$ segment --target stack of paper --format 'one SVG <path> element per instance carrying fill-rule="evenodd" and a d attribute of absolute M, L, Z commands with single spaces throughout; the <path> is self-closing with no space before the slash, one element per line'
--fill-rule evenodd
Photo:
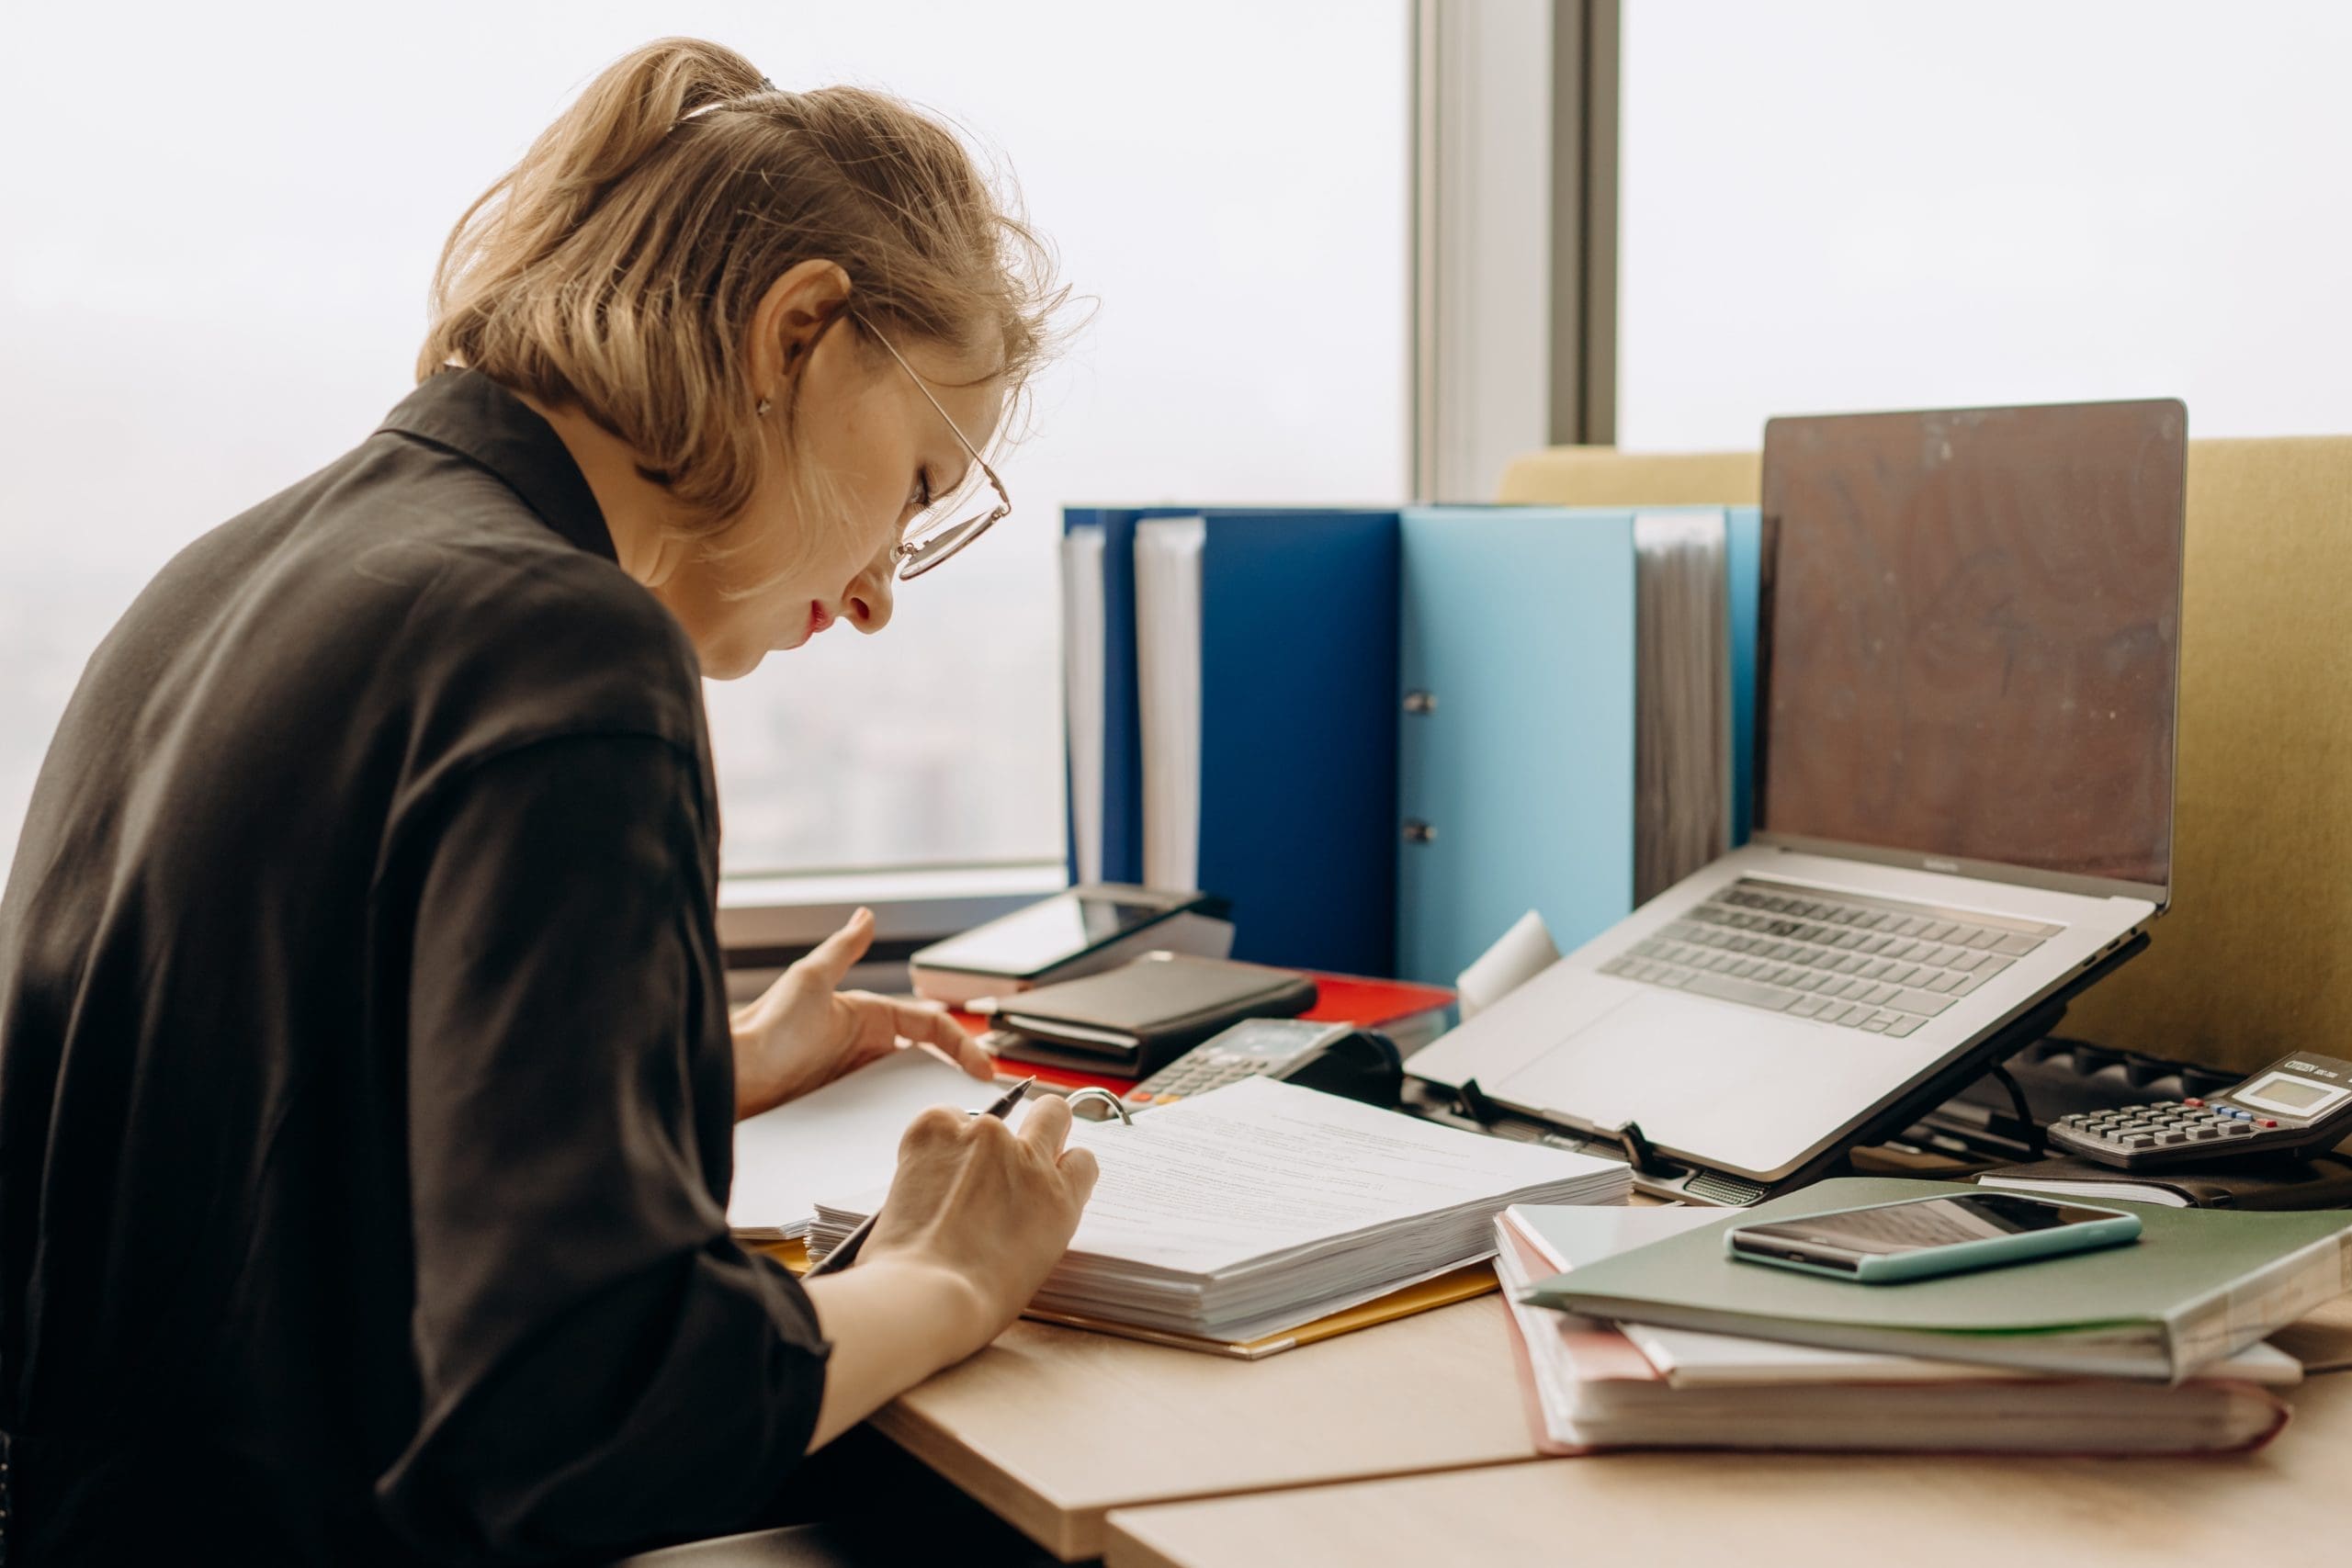
<path fill-rule="evenodd" d="M 2265 1344 L 2245 1348 L 2179 1387 L 2012 1371 L 1986 1366 L 1796 1346 L 1689 1330 L 1603 1323 L 1523 1302 L 1532 1280 L 1592 1266 L 1621 1253 L 1721 1220 L 1721 1215 L 1690 1209 L 1596 1210 L 1515 1208 L 1498 1220 L 1498 1270 L 1510 1310 L 1523 1386 L 1538 1448 L 1554 1454 L 1655 1446 L 1789 1450 L 2141 1453 L 2218 1452 L 2258 1446 L 2285 1425 L 2289 1410 L 2268 1389 L 2299 1382 L 2301 1370 L 2290 1357 Z"/>
<path fill-rule="evenodd" d="M 1621 1203 L 1631 1190 L 1628 1170 L 1615 1162 L 1465 1133 L 1268 1078 L 1252 1078 L 1137 1116 L 1134 1123 L 1079 1123 L 1071 1141 L 1093 1150 L 1102 1175 L 1066 1257 L 1050 1274 L 1033 1306 L 1043 1314 L 1106 1321 L 1206 1340 L 1242 1341 L 1273 1335 L 1494 1253 L 1493 1218 L 1510 1203 Z M 808 1240 L 820 1258 L 873 1210 L 880 1192 L 820 1203 Z"/>

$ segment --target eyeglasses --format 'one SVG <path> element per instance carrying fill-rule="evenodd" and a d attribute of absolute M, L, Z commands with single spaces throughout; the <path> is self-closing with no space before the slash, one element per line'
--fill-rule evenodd
<path fill-rule="evenodd" d="M 851 311 L 860 326 L 880 343 L 946 423 L 997 497 L 994 508 L 950 525 L 944 520 L 962 508 L 949 506 L 957 496 L 954 493 L 931 503 L 893 549 L 899 581 L 919 577 L 955 555 L 1011 512 L 1010 499 L 1001 480 L 900 354 L 862 314 Z"/>

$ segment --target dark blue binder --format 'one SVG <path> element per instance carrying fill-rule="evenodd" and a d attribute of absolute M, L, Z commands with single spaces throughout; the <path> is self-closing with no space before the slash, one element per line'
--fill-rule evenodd
<path fill-rule="evenodd" d="M 1202 564 L 1202 726 L 1199 886 L 1232 899 L 1237 958 L 1329 972 L 1388 976 L 1394 956 L 1398 547 L 1396 512 L 1208 511 Z"/>
<path fill-rule="evenodd" d="M 1397 553 L 1396 512 L 1163 507 L 1067 509 L 1064 527 L 1104 530 L 1104 740 L 1102 829 L 1104 880 L 1143 880 L 1142 741 L 1138 709 L 1133 549 L 1136 525 L 1154 518 L 1201 517 L 1206 526 L 1202 558 L 1202 683 L 1200 887 L 1231 900 L 1238 959 L 1342 973 L 1385 975 L 1393 964 Z"/>

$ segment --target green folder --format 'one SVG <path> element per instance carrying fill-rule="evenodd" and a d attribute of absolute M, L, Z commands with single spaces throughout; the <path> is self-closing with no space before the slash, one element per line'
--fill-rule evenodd
<path fill-rule="evenodd" d="M 1992 1364 L 2024 1370 L 2177 1382 L 2294 1321 L 2352 1287 L 2352 1213 L 2338 1211 L 2239 1213 L 2119 1202 L 2099 1205 L 2137 1213 L 2144 1229 L 2137 1244 L 1972 1273 L 1891 1285 L 1867 1285 L 1734 1260 L 1725 1256 L 1724 1232 L 1740 1226 L 1916 1198 L 1976 1193 L 1971 1185 L 1895 1179 L 1834 1179 L 1539 1283 L 1527 1299 L 1586 1316 L 1831 1348 Z"/>

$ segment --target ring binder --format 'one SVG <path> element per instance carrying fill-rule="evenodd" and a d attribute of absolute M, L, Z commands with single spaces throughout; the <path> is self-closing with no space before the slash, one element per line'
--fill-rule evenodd
<path fill-rule="evenodd" d="M 1133 1117 L 1125 1104 L 1118 1098 L 1106 1089 L 1092 1085 L 1074 1089 L 1067 1098 L 1074 1115 L 1078 1105 L 1082 1102 L 1098 1102 L 1108 1106 L 1116 1113 L 1122 1124 L 1132 1125 Z"/>

